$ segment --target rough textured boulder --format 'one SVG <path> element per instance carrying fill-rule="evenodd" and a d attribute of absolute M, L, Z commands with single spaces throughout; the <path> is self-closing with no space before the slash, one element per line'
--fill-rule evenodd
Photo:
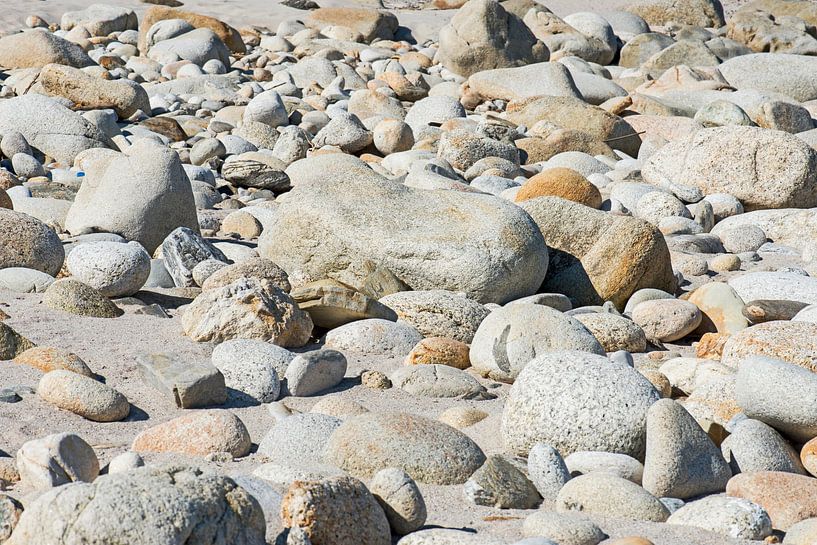
<path fill-rule="evenodd" d="M 620 452 L 643 460 L 646 442 L 646 420 L 649 407 L 659 399 L 659 395 L 647 379 L 626 364 L 611 361 L 602 356 L 571 350 L 555 350 L 532 360 L 520 373 L 511 389 L 503 411 L 502 434 L 506 450 L 525 457 L 535 444 L 542 442 L 552 446 L 565 456 L 578 451 Z"/>
<path fill-rule="evenodd" d="M 391 545 L 391 535 L 389 523 L 383 510 L 373 496 L 362 482 L 352 477 L 340 476 L 318 481 L 297 481 L 292 484 L 283 499 L 281 509 L 284 526 L 301 528 L 314 545 Z"/>
<path fill-rule="evenodd" d="M 153 6 L 146 11 L 142 18 L 139 31 L 138 47 L 143 53 L 147 51 L 147 33 L 154 24 L 160 21 L 170 19 L 182 19 L 196 28 L 207 28 L 214 32 L 233 53 L 241 54 L 246 53 L 246 47 L 238 31 L 225 23 L 215 18 L 191 12 L 160 6 Z"/>
<path fill-rule="evenodd" d="M 547 269 L 547 249 L 532 220 L 512 204 L 492 196 L 446 191 L 426 191 L 400 185 L 376 175 L 366 167 L 348 166 L 333 172 L 324 172 L 321 182 L 298 185 L 281 202 L 275 222 L 263 231 L 259 244 L 259 254 L 282 266 L 295 284 L 323 279 L 366 260 L 382 264 L 410 287 L 417 290 L 443 289 L 465 293 L 476 301 L 501 303 L 532 293 L 538 288 Z"/>
<path fill-rule="evenodd" d="M 95 65 L 93 61 L 80 46 L 57 36 L 51 32 L 35 30 L 10 35 L 0 38 L 0 66 L 7 69 L 38 68 L 51 63 L 62 64 L 79 68 Z"/>
<path fill-rule="evenodd" d="M 194 200 L 190 182 L 175 151 L 148 144 L 130 149 L 130 156 L 110 151 L 86 157 L 82 165 L 86 175 L 66 219 L 66 230 L 76 235 L 91 230 L 116 233 L 129 240 L 139 241 L 150 254 L 159 246 L 168 234 L 178 227 L 187 227 L 197 233 L 199 229 Z"/>
<path fill-rule="evenodd" d="M 471 0 L 464 5 L 440 31 L 439 40 L 439 55 L 443 66 L 456 73 L 466 77 L 482 70 L 514 67 L 548 60 L 549 54 L 547 47 L 533 35 L 529 28 L 515 15 L 506 11 L 497 0 Z"/>
<path fill-rule="evenodd" d="M 405 413 L 368 413 L 348 419 L 332 433 L 326 448 L 326 461 L 353 475 L 366 479 L 386 467 L 397 467 L 402 469 L 418 482 L 434 484 L 457 484 L 465 482 L 486 460 L 481 449 L 465 434 L 441 422 Z"/>
<path fill-rule="evenodd" d="M 643 288 L 656 288 L 673 293 L 676 285 L 666 242 L 658 230 L 643 220 L 613 215 L 556 197 L 541 197 L 522 202 L 521 206 L 536 222 L 551 251 L 551 260 L 543 287 L 544 292 L 564 293 L 569 296 L 577 306 L 599 304 L 609 300 L 621 308 L 633 292 Z"/>
<path fill-rule="evenodd" d="M 508 105 L 505 117 L 513 122 L 530 128 L 540 121 L 546 121 L 564 129 L 572 129 L 584 131 L 598 140 L 607 142 L 612 148 L 620 150 L 633 157 L 637 156 L 642 141 L 636 131 L 626 120 L 599 107 L 591 105 L 578 98 L 565 96 L 536 96 L 521 100 L 511 101 Z"/>
<path fill-rule="evenodd" d="M 720 0 L 639 0 L 628 6 L 627 11 L 639 15 L 651 25 L 660 26 L 672 22 L 690 25 L 719 28 L 725 24 L 724 11 Z"/>
<path fill-rule="evenodd" d="M 93 148 L 116 148 L 110 139 L 95 126 L 80 115 L 70 110 L 52 98 L 37 94 L 30 94 L 0 101 L 0 135 L 14 130 L 22 134 L 31 146 L 61 162 L 71 164 L 76 156 L 82 151 Z"/>
<path fill-rule="evenodd" d="M 665 187 L 669 184 L 697 187 L 705 194 L 728 193 L 739 199 L 747 210 L 771 208 L 808 208 L 817 206 L 817 152 L 795 136 L 784 132 L 745 126 L 732 126 L 705 129 L 666 145 L 649 158 L 641 171 L 647 183 Z"/>
<path fill-rule="evenodd" d="M 0 268 L 22 267 L 37 270 L 55 276 L 61 269 L 64 259 L 64 250 L 60 240 L 54 231 L 38 220 L 26 214 L 2 208 L 0 212 Z"/>
<path fill-rule="evenodd" d="M 44 494 L 28 505 L 7 545 L 28 545 L 34 543 L 53 545 L 71 545 L 83 543 L 118 543 L 124 545 L 176 545 L 183 543 L 202 545 L 265 545 L 265 520 L 261 507 L 253 497 L 229 478 L 203 472 L 197 469 L 171 466 L 142 468 L 100 477 L 92 483 L 79 483 L 58 487 Z"/>
<path fill-rule="evenodd" d="M 238 338 L 263 340 L 285 347 L 298 347 L 307 343 L 314 325 L 308 314 L 297 307 L 296 303 L 284 292 L 278 288 L 255 279 L 241 279 L 225 286 L 208 290 L 199 295 L 187 309 L 182 317 L 182 325 L 186 334 L 196 341 L 202 342 L 206 341 L 219 342 Z"/>
<path fill-rule="evenodd" d="M 812 25 L 817 25 L 817 5 L 813 2 L 809 0 L 754 0 L 742 6 L 737 12 L 752 12 L 757 10 L 764 11 L 771 14 L 775 17 L 792 16 L 800 18 Z"/>

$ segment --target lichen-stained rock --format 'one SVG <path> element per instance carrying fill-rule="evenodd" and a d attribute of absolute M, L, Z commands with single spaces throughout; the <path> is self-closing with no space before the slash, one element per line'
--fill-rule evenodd
<path fill-rule="evenodd" d="M 446 191 L 430 191 L 412 188 L 387 180 L 363 166 L 344 165 L 333 172 L 320 173 L 325 177 L 321 182 L 296 185 L 277 209 L 275 222 L 265 229 L 259 240 L 259 254 L 275 262 L 301 283 L 324 279 L 368 259 L 385 267 L 414 290 L 444 289 L 464 293 L 476 301 L 501 303 L 533 293 L 539 287 L 547 269 L 547 247 L 530 217 L 514 205 L 494 196 Z"/>
<path fill-rule="evenodd" d="M 281 514 L 285 527 L 302 529 L 313 545 L 388 545 L 392 542 L 389 523 L 383 510 L 363 483 L 351 476 L 332 477 L 319 481 L 295 481 L 290 487 L 282 501 Z"/>
<path fill-rule="evenodd" d="M 118 543 L 124 545 L 177 545 L 185 542 L 200 545 L 265 545 L 265 523 L 263 511 L 257 500 L 230 478 L 182 466 L 152 466 L 100 477 L 92 483 L 79 483 L 58 487 L 44 494 L 28 505 L 7 545 L 30 545 L 34 543 L 53 545 L 71 545 L 83 543 Z"/>
<path fill-rule="evenodd" d="M 658 230 L 643 220 L 609 214 L 557 197 L 540 197 L 522 202 L 521 206 L 536 222 L 551 251 L 551 262 L 542 289 L 547 292 L 564 293 L 572 299 L 575 306 L 601 304 L 608 300 L 622 308 L 632 293 L 643 288 L 656 288 L 672 293 L 677 287 L 666 242 Z"/>
<path fill-rule="evenodd" d="M 182 325 L 186 334 L 196 341 L 220 342 L 238 338 L 263 340 L 285 347 L 298 347 L 308 343 L 314 325 L 308 314 L 298 308 L 295 302 L 284 292 L 278 288 L 254 279 L 241 279 L 225 286 L 204 291 L 191 303 L 182 316 Z"/>

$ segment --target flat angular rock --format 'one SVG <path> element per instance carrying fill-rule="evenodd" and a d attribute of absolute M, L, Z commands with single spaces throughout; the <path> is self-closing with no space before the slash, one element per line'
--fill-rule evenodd
<path fill-rule="evenodd" d="M 205 407 L 211 405 L 220 405 L 226 401 L 225 379 L 221 372 L 215 367 L 207 363 L 180 358 L 167 354 L 149 354 L 137 358 L 137 366 L 144 381 L 160 391 L 172 397 L 177 407 L 186 409 Z"/>
<path fill-rule="evenodd" d="M 227 258 L 221 251 L 197 233 L 186 227 L 179 227 L 170 233 L 162 243 L 162 253 L 166 267 L 177 287 L 190 287 L 195 286 L 192 272 L 196 265 L 206 260 L 211 259 L 227 263 Z"/>
<path fill-rule="evenodd" d="M 290 295 L 302 310 L 307 311 L 315 325 L 329 329 L 333 329 L 350 322 L 363 319 L 383 319 L 397 321 L 397 314 L 385 305 L 363 294 L 344 286 L 337 281 L 329 280 L 324 280 L 303 285 L 291 291 Z"/>
<path fill-rule="evenodd" d="M 439 398 L 449 398 L 484 399 L 492 396 L 485 389 L 476 379 L 466 372 L 449 366 L 430 364 L 432 365 L 412 366 L 402 367 L 392 374 L 390 378 L 394 386 L 414 395 Z"/>

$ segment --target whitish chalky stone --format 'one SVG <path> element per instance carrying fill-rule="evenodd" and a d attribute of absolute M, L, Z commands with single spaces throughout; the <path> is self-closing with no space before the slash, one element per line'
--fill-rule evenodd
<path fill-rule="evenodd" d="M 337 385 L 343 380 L 347 367 L 347 361 L 343 354 L 335 350 L 320 350 L 295 356 L 288 364 L 285 375 L 289 394 L 295 396 L 310 396 Z"/>
<path fill-rule="evenodd" d="M 641 484 L 644 469 L 643 464 L 634 458 L 623 454 L 603 452 L 582 451 L 572 453 L 563 460 L 571 477 L 575 477 L 586 474 L 601 472 L 610 473 L 631 481 L 637 484 Z"/>
<path fill-rule="evenodd" d="M 667 520 L 667 524 L 677 524 L 702 528 L 729 537 L 750 540 L 761 540 L 772 534 L 772 525 L 769 516 L 761 506 L 746 499 L 730 497 L 725 495 L 714 495 L 688 503 L 673 513 Z"/>
<path fill-rule="evenodd" d="M 594 450 L 625 453 L 638 458 L 643 456 L 646 438 L 645 422 L 648 408 L 660 398 L 648 380 L 628 365 L 611 361 L 602 356 L 575 351 L 558 350 L 537 357 L 524 368 L 512 387 L 503 411 L 502 432 L 505 449 L 525 456 L 536 443 L 543 442 L 552 446 L 564 454 L 586 450 Z"/>
<path fill-rule="evenodd" d="M 16 465 L 23 483 L 37 489 L 50 488 L 73 482 L 84 481 L 93 481 L 99 473 L 99 463 L 92 447 L 76 434 L 60 433 L 25 442 L 18 451 L 16 457 Z"/>
<path fill-rule="evenodd" d="M 723 491 L 732 474 L 720 451 L 692 416 L 678 403 L 669 399 L 661 399 L 651 406 L 647 415 L 647 443 L 643 477 L 643 487 L 658 497 L 671 497 L 684 499 L 709 493 Z"/>
<path fill-rule="evenodd" d="M 521 303 L 508 306 L 490 313 L 479 326 L 470 347 L 470 358 L 472 366 L 482 375 L 512 383 L 529 362 L 540 353 L 557 350 L 579 350 L 593 354 L 604 355 L 604 350 L 592 333 L 577 320 L 547 306 Z"/>
<path fill-rule="evenodd" d="M 530 479 L 543 499 L 551 501 L 556 499 L 558 493 L 571 476 L 567 466 L 558 451 L 552 447 L 543 443 L 537 443 L 530 451 L 528 455 L 528 474 Z"/>
<path fill-rule="evenodd" d="M 146 282 L 150 274 L 150 256 L 139 243 L 99 242 L 80 244 L 71 251 L 66 260 L 69 271 L 79 280 L 98 290 L 105 297 L 120 297 L 135 294 Z"/>

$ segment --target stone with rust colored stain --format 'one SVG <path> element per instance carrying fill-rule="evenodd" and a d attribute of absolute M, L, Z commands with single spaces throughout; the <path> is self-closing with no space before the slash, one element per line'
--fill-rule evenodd
<path fill-rule="evenodd" d="M 83 360 L 75 354 L 62 349 L 51 347 L 32 347 L 17 355 L 13 360 L 15 363 L 28 365 L 46 373 L 50 371 L 62 369 L 74 372 L 88 377 L 93 378 L 94 374 Z"/>
<path fill-rule="evenodd" d="M 418 342 L 406 358 L 405 365 L 435 364 L 448 366 L 463 370 L 470 367 L 469 348 L 467 344 L 457 340 L 445 337 L 427 337 Z"/>
<path fill-rule="evenodd" d="M 251 445 L 250 436 L 243 422 L 231 412 L 224 410 L 211 409 L 192 412 L 144 430 L 134 439 L 131 450 L 138 453 L 154 452 L 198 456 L 206 456 L 212 454 L 226 452 L 237 458 L 249 453 Z"/>
<path fill-rule="evenodd" d="M 731 336 L 728 334 L 710 332 L 703 335 L 702 336 L 696 347 L 696 357 L 704 359 L 720 360 L 723 352 L 724 346 Z"/>
<path fill-rule="evenodd" d="M 792 473 L 768 471 L 738 474 L 730 479 L 726 487 L 727 495 L 744 498 L 750 500 L 764 508 L 771 518 L 773 529 L 785 531 L 798 522 L 810 518 L 817 517 L 817 479 Z"/>

